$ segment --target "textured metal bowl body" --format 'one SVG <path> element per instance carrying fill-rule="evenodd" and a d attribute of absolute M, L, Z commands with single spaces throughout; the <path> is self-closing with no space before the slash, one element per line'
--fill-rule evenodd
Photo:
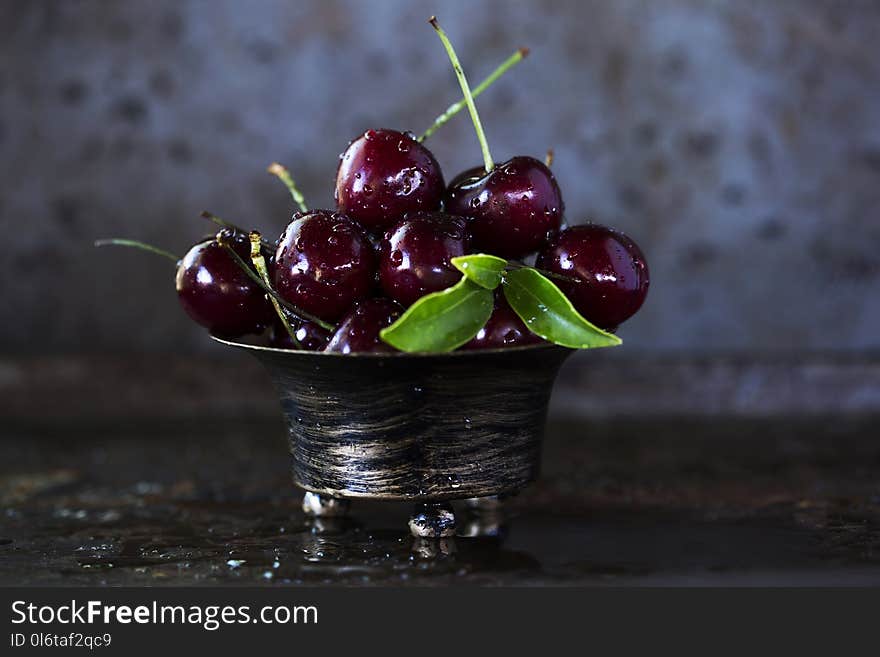
<path fill-rule="evenodd" d="M 295 483 L 307 490 L 339 497 L 428 501 L 496 495 L 520 489 L 537 476 L 548 403 L 558 369 L 571 351 L 560 347 L 546 346 L 419 355 L 399 354 L 336 354 L 279 350 L 225 342 L 253 353 L 266 367 L 277 388 L 288 427 Z"/>

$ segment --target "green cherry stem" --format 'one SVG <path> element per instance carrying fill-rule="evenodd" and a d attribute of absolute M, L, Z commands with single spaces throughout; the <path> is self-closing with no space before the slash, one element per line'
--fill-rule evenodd
<path fill-rule="evenodd" d="M 329 331 L 335 330 L 335 326 L 316 317 L 300 309 L 296 306 L 283 299 L 278 293 L 263 281 L 263 280 L 234 249 L 232 246 L 218 235 L 217 242 L 226 249 L 229 254 L 242 270 L 252 280 L 265 292 L 282 306 L 287 309 L 298 318 L 310 321 Z"/>
<path fill-rule="evenodd" d="M 472 91 L 472 97 L 475 99 L 511 68 L 515 65 L 523 60 L 529 53 L 529 49 L 524 47 L 517 50 L 500 65 L 476 87 Z M 467 106 L 466 98 L 462 99 L 451 105 L 440 115 L 436 118 L 432 124 L 418 139 L 419 142 L 423 142 L 430 137 L 435 131 L 446 123 L 463 109 Z"/>
<path fill-rule="evenodd" d="M 94 242 L 95 247 L 109 246 L 110 245 L 131 247 L 136 248 L 165 257 L 176 263 L 181 259 L 172 253 L 168 251 L 140 241 L 120 238 L 109 238 L 107 239 L 101 239 Z"/>
<path fill-rule="evenodd" d="M 549 168 L 551 167 L 554 161 L 555 154 L 553 148 L 548 148 L 546 152 L 545 159 L 545 165 Z"/>
<path fill-rule="evenodd" d="M 201 211 L 200 216 L 223 228 L 227 228 L 242 234 L 247 234 L 250 233 L 234 223 L 227 221 L 207 211 Z M 274 249 L 274 246 L 267 240 L 263 239 L 262 242 L 267 248 Z"/>
<path fill-rule="evenodd" d="M 267 287 L 271 287 L 271 284 L 264 256 L 262 254 L 262 240 L 259 232 L 253 231 L 249 234 L 251 249 L 250 254 L 251 260 L 258 273 Z M 280 321 L 296 347 L 301 349 L 302 345 L 298 339 L 294 330 L 290 324 L 285 312 L 278 301 L 274 296 L 269 295 L 270 300 L 275 309 Z"/>
<path fill-rule="evenodd" d="M 306 204 L 303 196 L 297 187 L 288 169 L 275 161 L 266 170 L 280 179 L 288 189 L 295 202 L 303 213 L 309 212 Z"/>
<path fill-rule="evenodd" d="M 437 33 L 446 50 L 458 80 L 474 126 L 482 151 L 484 162 L 484 168 L 487 173 L 494 169 L 494 165 L 485 135 L 474 101 L 473 96 L 458 58 L 452 45 L 445 33 L 440 26 L 435 16 L 431 16 L 429 22 Z"/>
<path fill-rule="evenodd" d="M 219 217 L 208 211 L 202 211 L 200 214 L 201 217 L 210 221 L 223 228 L 227 228 L 241 232 L 245 232 L 244 230 L 235 224 L 222 219 Z"/>

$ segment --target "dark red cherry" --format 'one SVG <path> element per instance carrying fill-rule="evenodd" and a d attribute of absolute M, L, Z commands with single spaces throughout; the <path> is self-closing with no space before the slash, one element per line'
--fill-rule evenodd
<path fill-rule="evenodd" d="M 403 308 L 393 300 L 382 298 L 372 298 L 359 301 L 343 319 L 324 351 L 341 353 L 374 352 L 392 352 L 394 348 L 382 341 L 379 335 L 380 331 L 393 323 L 403 313 Z"/>
<path fill-rule="evenodd" d="M 224 337 L 233 337 L 262 332 L 271 322 L 276 313 L 264 293 L 242 269 L 225 248 L 212 239 L 195 245 L 188 251 L 178 266 L 176 277 L 176 287 L 180 303 L 190 317 L 214 334 Z M 250 262 L 250 247 L 246 238 L 227 236 L 228 241 L 246 262 Z"/>
<path fill-rule="evenodd" d="M 426 294 L 444 289 L 458 282 L 462 276 L 451 264 L 450 259 L 468 253 L 470 238 L 466 219 L 439 212 L 418 212 L 410 214 L 387 232 L 380 247 L 379 277 L 382 288 L 386 295 L 406 306 L 410 305 Z"/>
<path fill-rule="evenodd" d="M 539 343 L 543 341 L 540 337 L 530 332 L 524 323 L 509 305 L 501 292 L 496 291 L 494 310 L 488 321 L 478 334 L 462 347 L 462 349 L 481 349 L 513 347 Z"/>
<path fill-rule="evenodd" d="M 450 182 L 447 189 L 451 189 L 456 188 L 467 182 L 479 179 L 485 176 L 485 169 L 481 166 L 477 166 L 463 171 L 454 177 Z"/>
<path fill-rule="evenodd" d="M 385 228 L 402 219 L 407 212 L 439 210 L 444 191 L 444 179 L 439 165 L 433 154 L 410 134 L 384 129 L 369 130 L 353 141 L 341 155 L 336 177 L 335 196 L 338 209 L 360 223 L 368 230 L 373 231 Z"/>
<path fill-rule="evenodd" d="M 331 332 L 310 321 L 291 318 L 290 322 L 299 344 L 294 343 L 284 326 L 277 320 L 272 327 L 269 340 L 269 346 L 282 349 L 302 349 L 310 351 L 322 351 L 330 340 Z"/>
<path fill-rule="evenodd" d="M 279 239 L 275 262 L 275 284 L 278 295 L 304 311 L 327 321 L 334 321 L 341 317 L 355 301 L 366 296 L 373 288 L 375 281 L 376 259 L 373 245 L 355 222 L 340 213 L 319 210 L 296 216 Z"/>
<path fill-rule="evenodd" d="M 644 302 L 649 286 L 649 272 L 645 258 L 638 246 L 625 234 L 601 225 L 587 224 L 566 228 L 550 245 L 539 253 L 535 267 L 575 278 L 581 282 L 555 281 L 580 313 L 591 322 L 605 330 L 612 330 L 635 313 Z"/>
<path fill-rule="evenodd" d="M 456 177 L 447 189 L 444 201 L 446 212 L 473 218 L 470 225 L 476 250 L 507 258 L 520 258 L 541 248 L 559 228 L 564 210 L 564 205 L 559 187 L 550 169 L 543 163 L 531 157 L 518 156 L 498 165 L 488 174 L 481 168 L 470 169 Z"/>

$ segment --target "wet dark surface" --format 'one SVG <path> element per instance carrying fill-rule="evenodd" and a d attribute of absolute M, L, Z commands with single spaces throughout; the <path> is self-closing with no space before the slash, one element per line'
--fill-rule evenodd
<path fill-rule="evenodd" d="M 496 536 L 418 542 L 407 533 L 408 504 L 355 502 L 350 521 L 309 521 L 298 508 L 302 495 L 289 484 L 286 446 L 281 421 L 229 422 L 142 426 L 41 428 L 7 427 L 0 442 L 0 584 L 120 585 L 319 584 L 369 585 L 524 584 L 670 585 L 681 584 L 880 584 L 880 444 L 876 418 L 826 420 L 616 420 L 597 424 L 551 425 L 542 479 L 508 504 L 510 517 Z M 474 520 L 460 507 L 461 531 L 474 532 Z"/>

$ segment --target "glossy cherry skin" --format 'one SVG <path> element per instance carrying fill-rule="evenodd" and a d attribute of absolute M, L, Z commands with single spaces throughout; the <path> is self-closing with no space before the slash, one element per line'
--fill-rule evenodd
<path fill-rule="evenodd" d="M 588 224 L 570 227 L 560 233 L 553 243 L 539 253 L 535 267 L 577 279 L 581 282 L 554 281 L 586 319 L 603 329 L 613 330 L 637 311 L 645 300 L 649 286 L 649 270 L 643 253 L 633 240 L 622 233 L 601 225 Z"/>
<path fill-rule="evenodd" d="M 408 215 L 387 232 L 380 246 L 379 278 L 383 290 L 386 295 L 407 307 L 426 294 L 444 289 L 458 282 L 462 275 L 451 264 L 451 259 L 468 253 L 471 239 L 466 219 L 439 212 L 419 212 Z"/>
<path fill-rule="evenodd" d="M 240 267 L 225 248 L 212 239 L 194 245 L 179 263 L 176 276 L 176 287 L 180 304 L 190 317 L 216 335 L 229 338 L 261 332 L 270 324 L 275 313 L 263 291 Z M 250 261 L 250 246 L 244 239 L 230 239 L 230 243 L 236 251 L 246 262 Z"/>
<path fill-rule="evenodd" d="M 300 344 L 294 343 L 284 326 L 278 321 L 273 324 L 269 338 L 269 346 L 275 348 L 314 351 L 322 351 L 326 346 L 331 336 L 331 332 L 312 322 L 293 318 L 289 321 Z"/>
<path fill-rule="evenodd" d="M 543 342 L 542 338 L 530 332 L 525 324 L 509 305 L 502 293 L 498 290 L 495 297 L 495 304 L 493 312 L 486 324 L 475 337 L 460 348 L 465 349 L 478 349 L 501 348 L 534 344 Z"/>
<path fill-rule="evenodd" d="M 372 298 L 359 301 L 343 319 L 324 351 L 341 353 L 386 352 L 396 351 L 393 347 L 382 341 L 379 335 L 380 331 L 390 325 L 399 318 L 403 311 L 402 307 L 392 300 L 384 298 Z"/>
<path fill-rule="evenodd" d="M 338 209 L 371 231 L 384 229 L 400 220 L 409 212 L 439 210 L 445 189 L 443 176 L 439 164 L 431 152 L 408 133 L 384 130 L 369 130 L 353 141 L 341 155 L 336 177 L 335 196 Z"/>
<path fill-rule="evenodd" d="M 531 157 L 518 156 L 498 165 L 487 175 L 482 168 L 470 169 L 456 177 L 448 187 L 444 201 L 446 211 L 458 215 L 470 217 L 475 250 L 507 258 L 520 258 L 541 248 L 559 229 L 564 211 L 564 205 L 559 187 L 550 169 L 543 163 Z"/>
<path fill-rule="evenodd" d="M 453 189 L 482 178 L 485 176 L 485 169 L 481 166 L 477 166 L 465 170 L 456 175 L 448 184 L 447 191 Z M 446 194 L 444 194 L 444 199 L 445 201 Z"/>
<path fill-rule="evenodd" d="M 368 295 L 375 283 L 376 261 L 374 247 L 358 225 L 348 217 L 339 213 L 319 210 L 302 215 L 296 215 L 280 238 L 276 252 L 274 281 L 278 294 L 297 308 L 327 321 L 336 321 L 350 308 L 353 302 Z"/>

